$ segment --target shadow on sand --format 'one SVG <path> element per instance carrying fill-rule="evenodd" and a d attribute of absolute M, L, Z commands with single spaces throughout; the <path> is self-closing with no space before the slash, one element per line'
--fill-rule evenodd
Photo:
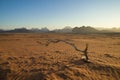
<path fill-rule="evenodd" d="M 71 63 L 77 65 L 82 65 L 92 63 L 89 61 L 85 61 L 84 59 L 80 59 L 78 60 L 74 60 L 69 63 Z"/>

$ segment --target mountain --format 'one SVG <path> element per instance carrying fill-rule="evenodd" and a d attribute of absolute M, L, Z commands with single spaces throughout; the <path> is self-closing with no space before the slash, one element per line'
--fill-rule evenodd
<path fill-rule="evenodd" d="M 57 29 L 53 30 L 54 32 L 59 33 L 72 33 L 72 28 L 69 26 L 67 26 L 62 29 Z"/>
<path fill-rule="evenodd" d="M 29 30 L 32 32 L 38 33 L 42 31 L 41 30 L 37 28 L 33 28 Z"/>
<path fill-rule="evenodd" d="M 45 27 L 43 28 L 41 28 L 40 32 L 49 32 L 49 29 Z"/>
<path fill-rule="evenodd" d="M 109 31 L 120 32 L 120 28 L 112 28 L 110 29 L 109 30 Z"/>
<path fill-rule="evenodd" d="M 28 29 L 24 28 L 16 28 L 12 30 L 4 30 L 0 29 L 0 33 L 23 33 L 30 32 Z"/>
<path fill-rule="evenodd" d="M 31 31 L 25 28 L 17 28 L 13 30 L 10 30 L 10 32 L 18 32 L 22 33 L 26 32 L 30 32 Z"/>
<path fill-rule="evenodd" d="M 0 33 L 3 33 L 5 31 L 1 29 L 0 28 Z"/>
<path fill-rule="evenodd" d="M 90 26 L 86 26 L 78 27 L 71 28 L 70 26 L 67 26 L 62 29 L 49 30 L 48 28 L 44 27 L 40 29 L 36 28 L 29 29 L 23 28 L 16 28 L 12 30 L 4 30 L 0 29 L 0 33 L 75 33 L 84 34 L 99 33 L 120 33 L 120 28 L 115 28 L 107 29 L 103 29 L 99 30 L 101 29 L 96 29 Z"/>
<path fill-rule="evenodd" d="M 92 27 L 88 26 L 84 26 L 80 27 L 76 27 L 72 29 L 72 32 L 75 33 L 81 33 L 85 34 L 90 33 L 100 33 L 100 31 Z"/>
<path fill-rule="evenodd" d="M 45 33 L 49 32 L 49 29 L 45 27 L 45 28 L 38 29 L 38 28 L 27 29 L 25 28 L 16 28 L 12 30 L 5 30 L 7 31 L 0 29 L 0 33 L 32 33 L 30 32 L 37 33 Z"/>

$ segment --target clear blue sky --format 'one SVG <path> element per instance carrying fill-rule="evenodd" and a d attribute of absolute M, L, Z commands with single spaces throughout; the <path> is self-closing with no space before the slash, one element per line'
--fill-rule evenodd
<path fill-rule="evenodd" d="M 62 28 L 66 26 L 70 26 L 72 27 L 85 25 L 97 27 L 120 27 L 120 0 L 0 0 L 0 28 L 7 29 L 9 29 L 23 27 L 32 28 L 30 27 L 36 28 L 47 27 L 50 29 L 58 28 Z"/>

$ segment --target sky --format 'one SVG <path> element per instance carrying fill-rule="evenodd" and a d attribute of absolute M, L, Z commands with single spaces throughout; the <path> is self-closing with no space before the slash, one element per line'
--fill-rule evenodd
<path fill-rule="evenodd" d="M 76 27 L 77 26 L 79 27 L 84 25 L 86 26 L 101 27 L 108 28 L 115 27 L 120 28 L 120 0 L 0 0 L 0 29 L 10 29 L 23 27 L 30 28 L 39 28 L 46 27 L 50 29 L 61 28 L 65 27 L 66 26 Z"/>

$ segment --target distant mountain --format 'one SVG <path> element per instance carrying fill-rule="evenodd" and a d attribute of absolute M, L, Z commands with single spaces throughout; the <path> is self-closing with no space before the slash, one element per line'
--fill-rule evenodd
<path fill-rule="evenodd" d="M 42 31 L 41 30 L 37 28 L 33 28 L 29 30 L 32 32 L 38 33 Z"/>
<path fill-rule="evenodd" d="M 100 33 L 100 31 L 92 27 L 88 26 L 84 26 L 80 27 L 76 27 L 72 29 L 72 32 L 75 33 L 81 33 L 85 34 L 90 33 Z"/>
<path fill-rule="evenodd" d="M 0 33 L 34 33 L 32 32 L 37 33 L 44 33 L 49 32 L 49 29 L 47 28 L 40 28 L 42 29 L 34 28 L 30 29 L 22 28 L 16 28 L 12 30 L 5 30 L 7 31 L 0 29 Z"/>
<path fill-rule="evenodd" d="M 69 26 L 67 26 L 62 29 L 57 29 L 53 30 L 54 32 L 59 33 L 72 33 L 72 28 Z"/>
<path fill-rule="evenodd" d="M 30 31 L 25 28 L 16 28 L 12 30 L 0 30 L 0 33 L 19 33 L 30 32 Z"/>
<path fill-rule="evenodd" d="M 115 28 L 107 29 L 103 29 L 99 30 L 101 29 L 96 29 L 90 26 L 88 26 L 76 27 L 72 28 L 68 26 L 67 26 L 62 29 L 49 30 L 49 29 L 45 27 L 40 29 L 36 28 L 29 29 L 23 28 L 16 28 L 12 30 L 4 30 L 0 29 L 0 33 L 76 33 L 83 34 L 98 33 L 120 33 L 120 28 Z"/>
<path fill-rule="evenodd" d="M 40 32 L 49 32 L 49 29 L 45 27 L 43 28 L 41 28 Z"/>
<path fill-rule="evenodd" d="M 3 33 L 5 31 L 1 29 L 0 28 L 0 33 Z"/>
<path fill-rule="evenodd" d="M 11 32 L 17 32 L 18 34 L 18 32 L 22 33 L 26 32 L 30 32 L 31 31 L 25 28 L 16 28 L 13 30 L 8 31 Z"/>
<path fill-rule="evenodd" d="M 120 28 L 113 28 L 109 29 L 109 31 L 116 32 L 120 32 Z"/>
<path fill-rule="evenodd" d="M 114 27 L 112 28 L 107 28 L 103 27 L 105 28 L 99 27 L 97 29 L 102 31 L 103 32 L 118 32 L 119 34 L 120 30 L 120 26 L 119 28 Z"/>

